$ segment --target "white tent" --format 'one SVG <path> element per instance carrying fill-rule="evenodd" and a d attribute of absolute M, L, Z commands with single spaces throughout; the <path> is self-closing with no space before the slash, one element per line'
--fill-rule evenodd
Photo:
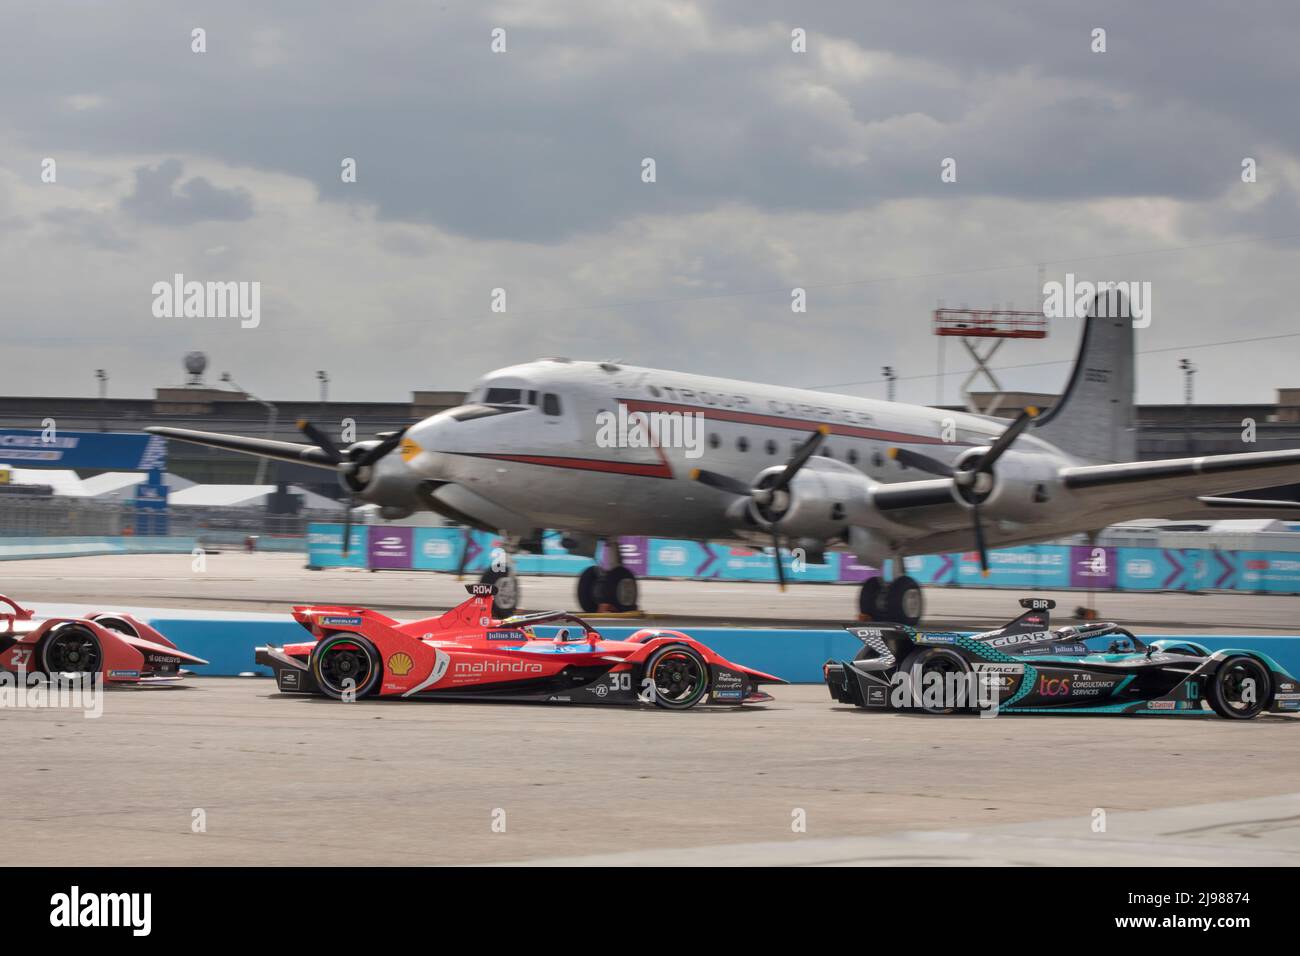
<path fill-rule="evenodd" d="M 52 487 L 54 495 L 72 497 L 86 497 L 87 493 L 83 488 L 81 480 L 73 470 L 59 469 L 35 469 L 14 468 L 10 470 L 10 483 L 24 485 L 42 485 Z"/>
<path fill-rule="evenodd" d="M 1210 530 L 1217 533 L 1223 533 L 1227 532 L 1240 533 L 1286 532 L 1290 530 L 1285 522 L 1277 519 L 1269 518 L 1262 518 L 1258 519 L 1230 519 L 1215 521 L 1211 526 Z"/>
<path fill-rule="evenodd" d="M 276 485 L 251 485 L 195 484 L 169 494 L 169 505 L 184 507 L 259 507 L 264 505 L 267 497 L 276 491 Z M 290 485 L 286 487 L 290 493 L 300 496 L 305 509 L 339 510 L 338 502 L 295 485 Z"/>
<path fill-rule="evenodd" d="M 121 500 L 134 498 L 136 486 L 146 481 L 146 475 L 138 472 L 106 472 L 101 474 L 82 479 L 81 484 L 84 494 L 103 500 Z M 171 493 L 193 486 L 195 482 L 170 474 L 164 474 L 163 481 Z"/>

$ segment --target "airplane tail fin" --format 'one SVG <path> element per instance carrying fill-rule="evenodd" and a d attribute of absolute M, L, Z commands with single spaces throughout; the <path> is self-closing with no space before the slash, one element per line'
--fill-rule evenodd
<path fill-rule="evenodd" d="M 1118 290 L 1097 292 L 1085 323 L 1074 367 L 1064 392 L 1048 411 L 1034 420 L 1035 434 L 1090 462 L 1101 463 L 1131 461 L 1136 459 L 1136 433 L 1134 419 L 1134 390 L 1135 386 L 1133 322 L 1127 298 Z"/>

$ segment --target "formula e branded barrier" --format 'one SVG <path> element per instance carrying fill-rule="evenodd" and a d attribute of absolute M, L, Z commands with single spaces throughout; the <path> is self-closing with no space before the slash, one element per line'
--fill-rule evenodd
<path fill-rule="evenodd" d="M 1285 594 L 1300 594 L 1300 551 L 1098 546 L 1043 544 L 990 551 L 990 575 L 982 576 L 977 554 L 971 552 L 905 558 L 906 572 L 924 585 L 1024 589 L 1065 589 L 1163 591 L 1226 591 Z M 342 525 L 311 524 L 308 533 L 308 565 L 315 568 L 348 567 L 393 570 L 455 571 L 468 546 L 467 571 L 477 572 L 487 569 L 502 541 L 494 535 L 451 528 L 377 525 L 353 527 L 349 555 L 342 554 Z M 618 539 L 623 563 L 639 577 L 764 582 L 776 580 L 770 550 L 670 539 L 626 537 Z M 813 563 L 783 550 L 782 559 L 789 581 L 856 584 L 880 572 L 846 553 L 827 553 L 824 563 Z M 519 554 L 513 559 L 518 572 L 527 575 L 578 575 L 594 560 L 567 554 L 556 532 L 543 535 L 543 554 Z"/>

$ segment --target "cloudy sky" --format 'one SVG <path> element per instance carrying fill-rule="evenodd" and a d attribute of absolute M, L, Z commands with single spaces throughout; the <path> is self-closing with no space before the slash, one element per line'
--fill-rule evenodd
<path fill-rule="evenodd" d="M 899 369 L 901 399 L 931 402 L 940 396 L 930 315 L 936 304 L 1037 307 L 1044 276 L 1152 282 L 1152 326 L 1138 334 L 1140 401 L 1181 401 L 1180 356 L 1198 363 L 1197 399 L 1263 402 L 1280 386 L 1300 386 L 1300 336 L 1191 350 L 1192 345 L 1300 333 L 1300 136 L 1295 3 L 863 2 L 512 0 L 505 2 L 100 2 L 50 0 L 0 6 L 0 314 L 5 394 L 94 394 L 94 368 L 110 370 L 110 395 L 140 397 L 181 378 L 180 356 L 195 347 L 251 390 L 275 400 L 316 396 L 315 369 L 330 371 L 334 399 L 404 400 L 413 388 L 464 387 L 487 369 L 547 355 L 606 359 L 882 396 L 881 365 Z M 190 279 L 261 282 L 261 326 L 248 330 L 232 319 L 155 318 L 152 285 L 178 272 Z M 1007 386 L 1059 390 L 1078 336 L 1078 322 L 1060 319 L 1045 342 L 1008 344 L 998 356 Z M 942 397 L 954 402 L 965 367 L 949 345 Z M 807 289 L 808 312 L 791 313 L 790 289 Z M 505 288 L 507 313 L 491 312 L 491 291 Z M 341 182 L 343 158 L 356 159 L 357 182 Z M 1256 160 L 1257 182 L 1242 182 L 1243 158 Z M 956 182 L 940 181 L 943 159 L 956 160 Z M 206 30 L 206 53 L 192 52 L 193 29 Z M 792 30 L 806 30 L 806 53 L 792 51 Z M 645 157 L 656 160 L 656 182 L 641 181 Z M 1105 53 L 1093 52 L 1093 29 L 1105 28 Z M 506 52 L 492 52 L 493 29 L 504 29 Z M 41 181 L 45 159 L 55 159 L 56 182 Z"/>

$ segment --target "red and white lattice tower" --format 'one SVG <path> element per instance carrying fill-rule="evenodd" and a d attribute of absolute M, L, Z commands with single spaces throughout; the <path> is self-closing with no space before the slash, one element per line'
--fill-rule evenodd
<path fill-rule="evenodd" d="M 974 361 L 975 368 L 962 384 L 961 391 L 968 409 L 979 414 L 994 415 L 1001 401 L 1002 387 L 988 364 L 1007 339 L 1041 339 L 1047 337 L 1047 321 L 1041 312 L 992 309 L 988 310 L 939 308 L 933 312 L 933 333 L 940 338 L 940 346 L 945 337 L 958 337 Z M 972 396 L 971 386 L 981 376 L 989 383 L 993 396 L 986 408 L 978 408 Z M 993 340 L 981 348 L 980 339 Z M 940 356 L 940 382 L 942 382 L 942 350 Z"/>

